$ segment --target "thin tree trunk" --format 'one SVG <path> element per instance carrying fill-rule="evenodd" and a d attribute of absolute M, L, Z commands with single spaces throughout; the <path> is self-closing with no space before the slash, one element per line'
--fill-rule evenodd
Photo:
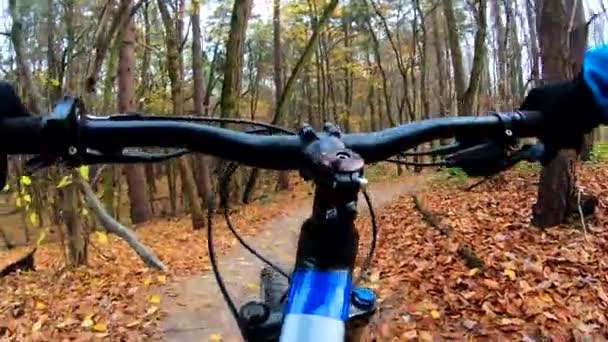
<path fill-rule="evenodd" d="M 204 89 L 202 57 L 203 57 L 202 46 L 202 37 L 200 23 L 200 3 L 193 4 L 191 15 L 192 29 L 192 58 L 193 80 L 193 90 L 194 94 L 193 98 L 195 115 L 202 115 L 204 111 Z M 210 157 L 202 155 L 196 155 L 196 183 L 199 194 L 202 198 L 206 208 L 213 207 L 213 194 L 209 169 Z"/>
<path fill-rule="evenodd" d="M 167 51 L 167 66 L 169 77 L 171 81 L 171 90 L 173 106 L 173 115 L 183 115 L 183 96 L 182 71 L 180 67 L 180 35 L 176 30 L 166 4 L 163 0 L 158 0 L 157 2 L 165 30 L 165 34 Z M 191 208 L 192 224 L 194 229 L 198 229 L 204 227 L 205 220 L 200 199 L 197 193 L 196 183 L 193 176 L 191 166 L 186 158 L 182 157 L 177 162 L 182 182 L 185 184 L 184 189 Z"/>
<path fill-rule="evenodd" d="M 118 78 L 118 112 L 135 112 L 137 108 L 135 101 L 135 77 L 134 73 L 136 64 L 135 57 L 135 26 L 133 20 L 129 20 L 124 30 L 121 35 L 122 41 L 119 55 Z M 130 214 L 132 223 L 137 224 L 145 222 L 151 218 L 151 214 L 147 189 L 145 184 L 144 171 L 141 165 L 133 164 L 126 164 L 124 169 L 126 175 L 130 205 Z"/>
<path fill-rule="evenodd" d="M 273 68 L 275 88 L 275 99 L 274 103 L 275 107 L 275 118 L 273 118 L 273 123 L 279 124 L 282 116 L 278 107 L 281 101 L 283 89 L 283 65 L 281 41 L 281 23 L 280 0 L 273 0 Z M 289 173 L 286 171 L 280 171 L 278 174 L 278 179 L 277 188 L 280 190 L 288 190 L 290 185 L 289 182 Z"/>
<path fill-rule="evenodd" d="M 537 33 L 537 27 L 535 5 L 532 3 L 535 1 L 543 1 L 541 0 L 526 0 L 526 4 L 525 6 L 530 40 L 531 64 L 532 68 L 531 71 L 531 78 L 534 82 L 533 86 L 534 85 L 539 85 L 540 77 L 540 58 L 539 45 Z"/>
<path fill-rule="evenodd" d="M 464 95 L 466 91 L 466 87 L 463 62 L 462 52 L 459 39 L 459 32 L 454 12 L 452 0 L 442 0 L 442 2 L 447 30 L 448 41 L 451 54 L 452 67 L 454 76 L 454 81 L 458 106 L 458 114 L 462 115 L 466 113 L 464 106 Z"/>

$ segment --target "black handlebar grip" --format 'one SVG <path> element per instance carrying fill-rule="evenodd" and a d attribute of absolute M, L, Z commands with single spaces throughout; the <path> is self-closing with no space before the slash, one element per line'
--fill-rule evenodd
<path fill-rule="evenodd" d="M 45 152 L 49 152 L 49 141 L 45 139 L 44 120 L 42 117 L 18 117 L 0 118 L 0 149 L 1 153 L 10 154 L 41 154 Z"/>

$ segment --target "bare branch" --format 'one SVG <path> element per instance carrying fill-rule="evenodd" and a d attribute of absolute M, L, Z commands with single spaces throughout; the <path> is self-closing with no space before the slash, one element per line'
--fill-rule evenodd
<path fill-rule="evenodd" d="M 134 250 L 143 262 L 148 266 L 165 272 L 168 268 L 162 263 L 150 248 L 142 244 L 131 230 L 121 224 L 108 214 L 103 208 L 103 206 L 86 180 L 83 179 L 78 172 L 73 172 L 72 176 L 78 183 L 84 193 L 86 201 L 92 211 L 97 217 L 106 230 L 116 235 L 128 243 L 130 247 Z"/>

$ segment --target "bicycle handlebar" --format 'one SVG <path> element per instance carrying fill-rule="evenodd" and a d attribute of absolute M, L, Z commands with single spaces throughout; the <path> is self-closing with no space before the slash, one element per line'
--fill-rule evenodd
<path fill-rule="evenodd" d="M 283 136 L 260 136 L 218 127 L 182 121 L 148 119 L 144 116 L 130 116 L 90 117 L 77 114 L 74 103 L 57 106 L 54 113 L 47 117 L 20 117 L 0 120 L 0 149 L 7 154 L 36 154 L 65 157 L 74 156 L 88 149 L 100 151 L 118 151 L 130 147 L 181 147 L 198 152 L 243 163 L 250 166 L 276 170 L 299 169 L 310 163 L 310 153 L 304 152 L 316 136 L 312 129 L 302 129 L 299 135 Z M 420 121 L 370 133 L 341 134 L 331 129 L 321 133 L 330 136 L 331 144 L 358 153 L 367 164 L 381 161 L 426 141 L 455 136 L 464 136 L 468 139 L 494 139 L 502 136 L 517 137 L 531 137 L 537 135 L 542 123 L 542 114 L 538 112 L 509 112 L 486 116 L 441 118 Z"/>

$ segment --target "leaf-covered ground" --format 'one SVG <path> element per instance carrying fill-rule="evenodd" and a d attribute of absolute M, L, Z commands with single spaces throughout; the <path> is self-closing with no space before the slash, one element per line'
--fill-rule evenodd
<path fill-rule="evenodd" d="M 148 270 L 135 254 L 120 240 L 112 236 L 106 241 L 106 236 L 90 235 L 93 247 L 89 249 L 89 266 L 76 269 L 61 269 L 64 262 L 60 243 L 43 244 L 35 254 L 36 271 L 10 275 L 0 279 L 0 341 L 4 337 L 10 341 L 59 341 L 63 340 L 86 341 L 104 340 L 115 341 L 144 341 L 159 339 L 159 320 L 163 317 L 158 305 L 162 299 L 159 287 L 177 277 L 201 273 L 210 269 L 206 245 L 206 230 L 192 231 L 189 216 L 177 219 L 159 219 L 137 228 L 137 233 L 142 242 L 152 248 L 169 268 L 168 275 Z M 257 234 L 266 221 L 284 214 L 290 207 L 309 195 L 310 186 L 297 179 L 294 192 L 279 194 L 253 204 L 234 209 L 231 218 L 234 224 L 244 236 Z M 229 233 L 222 218 L 218 216 L 214 224 L 216 251 L 220 255 L 238 242 Z M 4 265 L 25 252 L 26 247 L 0 254 L 0 262 Z"/>
<path fill-rule="evenodd" d="M 608 165 L 584 167 L 579 176 L 585 191 L 597 195 L 600 201 L 594 218 L 586 220 L 587 234 L 580 230 L 581 223 L 542 230 L 530 226 L 531 208 L 535 200 L 538 176 L 535 172 L 514 171 L 506 173 L 504 179 L 486 183 L 468 192 L 461 190 L 464 186 L 439 182 L 419 196 L 421 204 L 455 229 L 449 238 L 423 220 L 410 197 L 405 197 L 379 214 L 380 238 L 371 285 L 377 287 L 381 303 L 381 309 L 370 329 L 370 339 L 427 341 L 476 339 L 488 341 L 601 340 L 608 338 L 608 237 L 606 208 L 608 204 Z M 484 269 L 468 268 L 457 251 L 466 244 L 486 264 Z"/>

